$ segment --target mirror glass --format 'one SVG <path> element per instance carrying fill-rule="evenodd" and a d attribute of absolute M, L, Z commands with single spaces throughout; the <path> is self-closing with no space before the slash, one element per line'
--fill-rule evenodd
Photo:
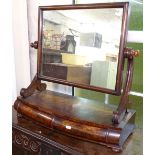
<path fill-rule="evenodd" d="M 42 36 L 41 75 L 45 76 L 62 81 L 79 84 L 104 88 L 115 90 L 116 80 L 118 61 L 120 42 L 123 13 L 123 8 L 101 8 L 97 9 L 86 9 L 52 10 L 43 10 L 42 29 Z"/>

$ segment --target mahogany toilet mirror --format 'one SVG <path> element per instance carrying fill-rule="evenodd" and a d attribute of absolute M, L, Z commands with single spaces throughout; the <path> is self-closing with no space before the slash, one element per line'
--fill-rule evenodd
<path fill-rule="evenodd" d="M 120 2 L 118 3 L 105 3 L 89 4 L 67 5 L 45 6 L 40 6 L 39 9 L 38 34 L 38 41 L 31 43 L 31 47 L 38 49 L 38 56 L 37 73 L 30 85 L 26 88 L 21 89 L 20 95 L 17 99 L 14 106 L 18 113 L 40 123 L 49 128 L 52 128 L 75 137 L 102 144 L 111 148 L 115 151 L 120 151 L 127 137 L 133 132 L 134 126 L 135 110 L 127 109 L 128 99 L 128 95 L 131 86 L 133 73 L 133 58 L 138 55 L 138 51 L 125 47 L 127 35 L 128 13 L 129 2 Z M 121 96 L 119 106 L 114 108 L 106 106 L 108 105 L 103 106 L 103 112 L 92 108 L 95 101 L 78 98 L 73 96 L 65 95 L 53 92 L 51 93 L 46 91 L 46 84 L 41 82 L 41 80 L 72 86 L 119 96 Z M 125 60 L 127 60 L 126 78 L 123 86 L 123 72 Z M 83 113 L 79 113 L 81 109 Z M 83 110 L 82 108 L 86 106 Z"/>

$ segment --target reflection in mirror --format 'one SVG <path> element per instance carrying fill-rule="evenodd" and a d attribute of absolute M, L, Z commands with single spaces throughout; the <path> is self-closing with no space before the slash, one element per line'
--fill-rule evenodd
<path fill-rule="evenodd" d="M 65 10 L 49 10 L 43 11 L 43 20 L 42 61 L 42 69 L 41 73 L 42 75 L 71 82 L 76 83 L 94 86 L 111 89 L 115 89 L 119 48 L 121 33 L 121 29 L 123 12 L 123 8 L 108 8 L 104 9 L 87 9 Z"/>

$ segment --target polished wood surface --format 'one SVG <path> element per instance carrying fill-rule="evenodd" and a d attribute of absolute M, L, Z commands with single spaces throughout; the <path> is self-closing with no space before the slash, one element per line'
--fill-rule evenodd
<path fill-rule="evenodd" d="M 19 113 L 35 122 L 35 121 L 48 128 L 54 129 L 70 135 L 78 138 L 96 142 L 111 148 L 115 151 L 122 151 L 124 143 L 128 137 L 133 131 L 134 127 L 135 115 L 135 110 L 127 110 L 124 117 L 120 123 L 116 124 L 112 124 L 112 113 L 116 107 L 111 105 L 106 105 L 101 102 L 91 100 L 55 92 L 45 90 L 41 92 L 37 92 L 26 98 L 20 97 L 19 96 L 15 102 L 14 107 L 17 111 Z"/>
<path fill-rule="evenodd" d="M 116 153 L 114 152 L 110 149 L 101 145 L 71 137 L 60 133 L 56 131 L 50 130 L 46 128 L 42 127 L 36 123 L 21 117 L 17 117 L 17 113 L 13 108 L 13 124 L 12 122 L 13 128 L 13 155 L 30 154 L 28 155 L 39 154 L 39 153 L 42 155 L 46 154 L 53 155 L 51 154 L 58 155 L 66 154 L 79 155 L 111 155 L 141 155 L 143 154 L 142 147 L 142 129 L 135 129 L 135 131 L 129 138 L 126 142 L 123 151 L 120 153 Z"/>
<path fill-rule="evenodd" d="M 48 114 L 53 114 L 57 115 L 61 117 L 65 117 L 67 119 L 81 120 L 85 121 L 85 123 L 89 121 L 92 122 L 102 125 L 103 124 L 111 126 L 113 126 L 112 122 L 111 120 L 113 111 L 117 108 L 116 106 L 108 105 L 107 105 L 102 102 L 87 99 L 73 96 L 65 94 L 47 90 L 40 92 L 36 92 L 30 96 L 26 98 L 18 97 L 18 101 L 19 100 L 24 103 L 30 107 L 36 107 L 39 111 L 43 111 L 47 113 Z M 121 127 L 119 123 L 116 127 Z"/>

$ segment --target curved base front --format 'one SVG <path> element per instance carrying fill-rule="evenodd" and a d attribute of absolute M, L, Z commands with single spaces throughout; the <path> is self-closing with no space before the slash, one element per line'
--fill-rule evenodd
<path fill-rule="evenodd" d="M 40 124 L 41 125 L 46 127 L 74 137 L 101 144 L 106 146 L 112 148 L 112 150 L 116 152 L 121 151 L 124 143 L 128 137 L 133 131 L 134 127 L 135 111 L 129 109 L 127 114 L 126 112 L 125 118 L 117 125 L 113 125 L 111 121 L 112 114 L 110 115 L 113 111 L 115 107 L 109 106 L 103 107 L 103 105 L 97 107 L 98 102 L 94 103 L 95 101 L 92 104 L 90 100 L 83 99 L 74 97 L 69 97 L 66 95 L 59 94 L 47 91 L 45 91 L 35 94 L 27 98 L 22 98 L 20 97 L 15 101 L 14 106 L 18 113 Z M 81 117 L 76 117 L 81 115 Z M 81 112 L 85 111 L 85 113 Z"/>

